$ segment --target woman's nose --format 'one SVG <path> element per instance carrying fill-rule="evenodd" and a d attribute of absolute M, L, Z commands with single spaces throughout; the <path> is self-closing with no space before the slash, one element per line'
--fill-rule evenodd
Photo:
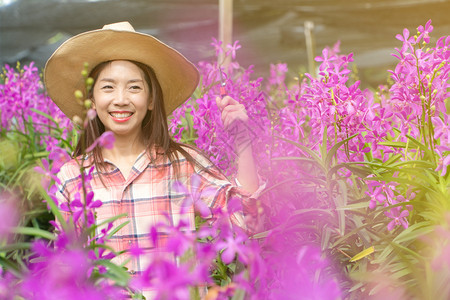
<path fill-rule="evenodd" d="M 113 103 L 117 105 L 121 105 L 121 106 L 130 104 L 129 103 L 129 99 L 127 93 L 124 91 L 119 91 L 121 90 L 117 91 L 116 95 L 115 95 Z"/>

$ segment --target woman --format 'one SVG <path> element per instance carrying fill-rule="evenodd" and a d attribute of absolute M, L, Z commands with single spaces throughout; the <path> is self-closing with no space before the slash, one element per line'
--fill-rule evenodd
<path fill-rule="evenodd" d="M 189 97 L 198 85 L 199 75 L 195 67 L 181 54 L 149 35 L 135 32 L 128 22 L 105 25 L 101 30 L 88 31 L 71 38 L 58 48 L 48 61 L 45 70 L 45 82 L 48 94 L 70 119 L 81 116 L 83 109 L 73 96 L 73 91 L 84 88 L 84 81 L 80 75 L 81 67 L 87 62 L 94 84 L 88 96 L 97 115 L 94 119 L 90 120 L 84 135 L 77 146 L 72 160 L 63 166 L 59 175 L 61 182 L 59 200 L 63 203 L 73 201 L 77 196 L 80 182 L 79 159 L 86 165 L 95 165 L 89 189 L 94 192 L 95 198 L 102 201 L 102 206 L 96 209 L 97 223 L 125 212 L 128 217 L 117 220 L 114 225 L 119 226 L 125 222 L 130 222 L 114 235 L 110 245 L 117 251 L 126 251 L 135 246 L 146 249 L 163 246 L 165 234 L 159 234 L 156 245 L 150 244 L 148 237 L 151 226 L 161 222 L 176 224 L 182 218 L 189 224 L 191 231 L 195 229 L 195 208 L 193 203 L 186 213 L 183 205 L 186 194 L 176 189 L 173 184 L 178 181 L 184 184 L 190 192 L 209 190 L 214 192 L 203 195 L 200 200 L 209 208 L 224 207 L 230 197 L 237 196 L 242 199 L 244 214 L 254 210 L 255 204 L 250 195 L 258 189 L 258 183 L 249 140 L 241 137 L 245 135 L 245 128 L 239 132 L 237 181 L 241 184 L 241 190 L 233 185 L 198 151 L 191 147 L 174 142 L 169 135 L 166 116 Z M 215 99 L 222 113 L 222 120 L 227 128 L 236 127 L 237 122 L 246 122 L 247 116 L 244 107 L 229 96 Z M 85 157 L 80 157 L 84 149 L 89 147 L 104 131 L 111 131 L 116 139 L 112 149 L 96 147 Z M 127 265 L 132 274 L 144 269 L 146 262 L 144 256 L 133 260 Z M 231 221 L 244 228 L 243 214 L 238 212 L 231 216 Z M 128 259 L 128 255 L 121 255 L 114 259 L 120 264 Z"/>

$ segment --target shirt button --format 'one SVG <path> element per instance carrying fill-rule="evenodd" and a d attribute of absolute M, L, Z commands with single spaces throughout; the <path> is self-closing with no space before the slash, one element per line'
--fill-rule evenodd
<path fill-rule="evenodd" d="M 131 270 L 130 269 L 129 274 L 133 275 L 137 273 L 133 270 Z"/>

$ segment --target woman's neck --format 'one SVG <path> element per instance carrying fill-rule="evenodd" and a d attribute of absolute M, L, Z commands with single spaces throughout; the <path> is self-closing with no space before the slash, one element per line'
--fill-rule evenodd
<path fill-rule="evenodd" d="M 128 160 L 130 158 L 136 158 L 146 148 L 140 136 L 131 137 L 123 136 L 115 136 L 114 148 L 108 149 L 102 148 L 103 157 L 113 161 L 120 161 L 124 159 Z"/>
<path fill-rule="evenodd" d="M 125 179 L 128 179 L 133 166 L 136 161 L 137 157 L 145 150 L 145 146 L 141 138 L 118 137 L 116 136 L 114 147 L 111 149 L 102 148 L 102 154 L 104 159 L 107 159 L 113 163 L 120 171 Z"/>

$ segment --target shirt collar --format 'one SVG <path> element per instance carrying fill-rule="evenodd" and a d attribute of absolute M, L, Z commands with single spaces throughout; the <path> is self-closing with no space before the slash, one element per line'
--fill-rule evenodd
<path fill-rule="evenodd" d="M 147 150 L 143 150 L 138 156 L 132 167 L 134 169 L 138 170 L 138 173 L 141 173 L 150 162 L 149 156 L 147 154 Z M 106 164 L 110 166 L 112 168 L 107 168 L 107 171 L 110 172 L 116 169 L 117 169 L 117 167 L 113 162 L 106 158 L 102 159 Z"/>

